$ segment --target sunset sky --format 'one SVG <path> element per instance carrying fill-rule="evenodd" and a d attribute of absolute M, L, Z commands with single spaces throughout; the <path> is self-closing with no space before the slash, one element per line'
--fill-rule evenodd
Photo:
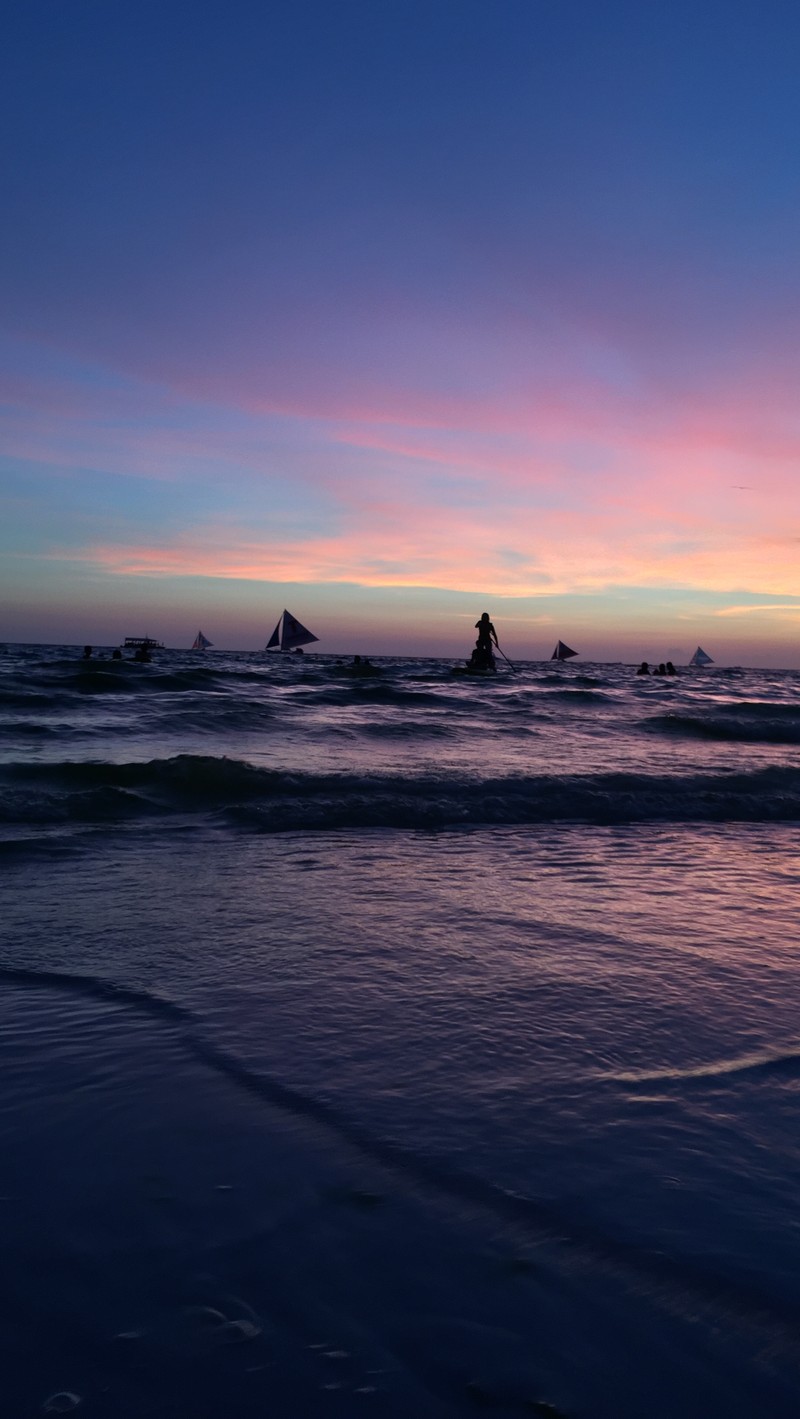
<path fill-rule="evenodd" d="M 0 76 L 2 191 L 0 286 L 0 639 L 109 644 L 139 633 L 188 647 L 199 626 L 220 648 L 262 648 L 284 605 L 319 634 L 321 651 L 455 654 L 470 649 L 476 616 L 489 609 L 508 654 L 543 658 L 560 636 L 591 659 L 687 659 L 699 642 L 719 663 L 800 666 L 800 9 L 795 0 L 261 0 L 28 0 L 10 6 Z"/>

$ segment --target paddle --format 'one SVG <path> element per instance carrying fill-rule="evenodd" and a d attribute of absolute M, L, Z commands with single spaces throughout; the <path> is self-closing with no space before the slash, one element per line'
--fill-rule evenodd
<path fill-rule="evenodd" d="M 507 662 L 514 673 L 517 673 L 517 669 L 500 648 L 496 642 L 496 648 L 503 657 L 503 659 Z"/>

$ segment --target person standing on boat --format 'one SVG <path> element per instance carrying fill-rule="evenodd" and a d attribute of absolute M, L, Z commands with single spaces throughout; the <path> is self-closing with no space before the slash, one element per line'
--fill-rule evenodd
<path fill-rule="evenodd" d="M 493 661 L 492 642 L 499 650 L 499 644 L 495 629 L 488 613 L 484 612 L 475 627 L 478 632 L 478 637 L 476 645 L 476 649 L 480 657 L 489 661 Z"/>

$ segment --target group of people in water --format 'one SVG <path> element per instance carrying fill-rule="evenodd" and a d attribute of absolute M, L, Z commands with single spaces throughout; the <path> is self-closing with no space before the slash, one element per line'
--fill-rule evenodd
<path fill-rule="evenodd" d="M 352 676 L 370 676 L 379 675 L 383 673 L 380 668 L 373 665 L 369 658 L 365 656 L 355 655 L 352 662 L 346 666 L 341 659 L 337 659 L 336 666 L 341 668 Z"/>
<path fill-rule="evenodd" d="M 131 658 L 132 661 L 139 663 L 151 663 L 152 658 L 146 646 L 139 646 Z M 82 659 L 87 660 L 92 659 L 93 653 L 93 647 L 85 644 Z M 122 651 L 117 647 L 112 650 L 111 659 L 117 661 L 123 660 Z M 98 659 L 105 659 L 105 655 L 102 651 L 98 657 Z"/>
<path fill-rule="evenodd" d="M 677 671 L 671 660 L 665 663 L 661 663 L 651 671 L 648 662 L 643 661 L 636 673 L 638 675 L 672 676 L 677 675 Z"/>

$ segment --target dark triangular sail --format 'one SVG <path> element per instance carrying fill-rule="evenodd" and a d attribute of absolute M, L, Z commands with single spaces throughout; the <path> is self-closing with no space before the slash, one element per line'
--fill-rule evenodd
<path fill-rule="evenodd" d="M 551 657 L 552 660 L 563 661 L 573 657 L 580 653 L 570 648 L 559 639 Z"/>
<path fill-rule="evenodd" d="M 212 647 L 213 643 L 199 630 L 191 649 L 196 650 L 204 650 Z"/>
<path fill-rule="evenodd" d="M 317 641 L 318 637 L 311 632 L 296 619 L 288 610 L 284 610 L 267 644 L 266 649 L 278 648 L 283 651 L 296 649 L 304 645 Z"/>
<path fill-rule="evenodd" d="M 690 666 L 703 666 L 713 664 L 713 659 L 703 650 L 698 646 L 694 654 L 689 662 Z"/>
<path fill-rule="evenodd" d="M 283 616 L 283 627 L 281 639 L 281 650 L 290 650 L 317 641 L 318 637 L 312 633 L 285 609 Z"/>

